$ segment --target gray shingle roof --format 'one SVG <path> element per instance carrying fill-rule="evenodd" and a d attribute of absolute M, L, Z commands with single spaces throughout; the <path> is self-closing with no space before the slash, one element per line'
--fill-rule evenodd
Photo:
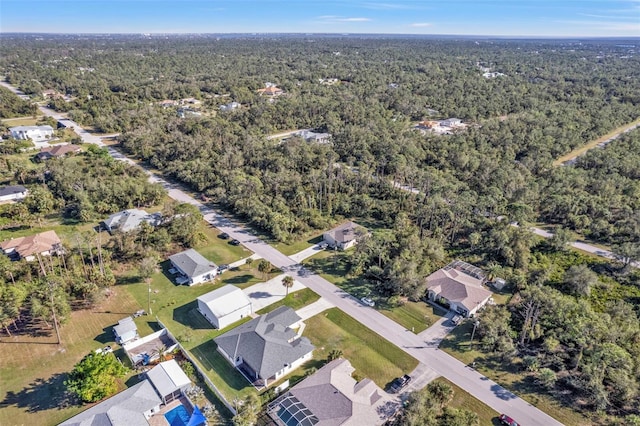
<path fill-rule="evenodd" d="M 162 216 L 160 213 L 148 214 L 146 211 L 138 209 L 128 209 L 111 215 L 103 221 L 108 230 L 118 230 L 122 232 L 128 232 L 137 229 L 144 220 L 153 226 L 157 226 L 160 222 Z"/>
<path fill-rule="evenodd" d="M 214 339 L 217 345 L 229 355 L 235 358 L 240 356 L 249 367 L 258 373 L 261 378 L 267 379 L 284 368 L 285 364 L 291 364 L 314 349 L 314 347 L 306 337 L 296 338 L 296 332 L 289 327 L 302 319 L 291 308 L 283 306 L 273 311 L 247 322 Z"/>
<path fill-rule="evenodd" d="M 16 194 L 23 193 L 27 191 L 27 190 L 24 186 L 18 185 L 14 185 L 12 186 L 8 186 L 0 187 L 0 197 Z"/>
<path fill-rule="evenodd" d="M 182 271 L 190 278 L 195 277 L 216 269 L 217 265 L 203 257 L 200 253 L 193 249 L 188 249 L 188 250 L 175 254 L 169 257 L 170 261 Z"/>
<path fill-rule="evenodd" d="M 144 380 L 128 389 L 113 396 L 71 418 L 60 424 L 62 426 L 148 426 L 148 423 L 143 413 L 148 411 L 154 407 L 160 405 L 161 401 L 159 397 L 151 384 L 148 380 Z"/>
<path fill-rule="evenodd" d="M 117 336 L 122 336 L 127 333 L 134 331 L 137 331 L 137 327 L 135 323 L 131 317 L 127 317 L 120 320 L 117 325 L 113 327 L 114 331 Z"/>

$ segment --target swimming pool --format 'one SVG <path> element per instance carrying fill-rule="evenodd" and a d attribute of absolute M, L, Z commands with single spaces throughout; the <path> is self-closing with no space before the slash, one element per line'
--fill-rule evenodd
<path fill-rule="evenodd" d="M 190 417 L 186 409 L 183 405 L 178 405 L 178 406 L 166 413 L 164 415 L 166 419 L 171 426 L 185 426 L 188 424 Z"/>

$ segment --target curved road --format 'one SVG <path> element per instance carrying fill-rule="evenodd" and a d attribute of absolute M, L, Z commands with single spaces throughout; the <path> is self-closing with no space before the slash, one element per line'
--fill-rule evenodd
<path fill-rule="evenodd" d="M 549 426 L 562 425 L 558 421 L 451 356 L 441 351 L 418 336 L 372 308 L 364 306 L 355 298 L 318 275 L 306 273 L 301 265 L 252 234 L 250 230 L 237 224 L 196 200 L 178 187 L 147 171 L 150 181 L 159 183 L 167 190 L 170 197 L 178 201 L 196 205 L 209 223 L 238 240 L 246 247 L 291 275 L 296 275 L 296 279 L 334 305 L 424 364 L 423 368 L 428 369 L 446 378 L 498 412 L 508 414 L 525 426 Z M 90 134 L 71 120 L 67 120 L 84 142 L 103 146 L 101 138 Z M 116 159 L 136 164 L 114 148 L 108 147 L 109 153 Z M 54 111 L 41 107 L 41 111 L 46 115 L 59 119 L 64 118 Z M 5 83 L 1 84 L 15 92 L 18 90 Z"/>

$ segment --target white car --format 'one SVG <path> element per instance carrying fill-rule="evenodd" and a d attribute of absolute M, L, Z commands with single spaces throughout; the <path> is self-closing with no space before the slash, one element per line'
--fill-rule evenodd
<path fill-rule="evenodd" d="M 375 302 L 371 299 L 367 297 L 363 297 L 360 299 L 362 303 L 368 306 L 373 307 L 375 306 Z"/>

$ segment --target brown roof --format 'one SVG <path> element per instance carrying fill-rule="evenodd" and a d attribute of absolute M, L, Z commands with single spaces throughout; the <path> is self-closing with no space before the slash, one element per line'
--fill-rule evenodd
<path fill-rule="evenodd" d="M 4 251 L 10 249 L 14 249 L 22 257 L 30 256 L 37 253 L 41 253 L 52 250 L 61 244 L 61 242 L 55 231 L 52 230 L 41 233 L 25 237 L 14 238 L 0 243 L 0 247 Z"/>
<path fill-rule="evenodd" d="M 478 304 L 483 302 L 493 294 L 482 286 L 483 279 L 468 274 L 450 265 L 433 273 L 426 278 L 427 284 L 427 289 L 450 301 L 459 303 L 469 310 L 474 309 Z"/>
<path fill-rule="evenodd" d="M 356 239 L 356 233 L 355 231 L 358 226 L 356 223 L 349 221 L 327 232 L 336 242 L 344 243 L 349 242 Z"/>
<path fill-rule="evenodd" d="M 283 93 L 283 90 L 275 86 L 271 86 L 263 89 L 260 89 L 257 91 L 261 94 L 269 95 L 271 96 L 281 94 Z"/>
<path fill-rule="evenodd" d="M 40 153 L 48 153 L 50 156 L 57 157 L 63 156 L 69 153 L 74 153 L 80 151 L 80 147 L 78 145 L 68 144 L 63 145 L 57 145 L 53 147 L 41 149 Z"/>

